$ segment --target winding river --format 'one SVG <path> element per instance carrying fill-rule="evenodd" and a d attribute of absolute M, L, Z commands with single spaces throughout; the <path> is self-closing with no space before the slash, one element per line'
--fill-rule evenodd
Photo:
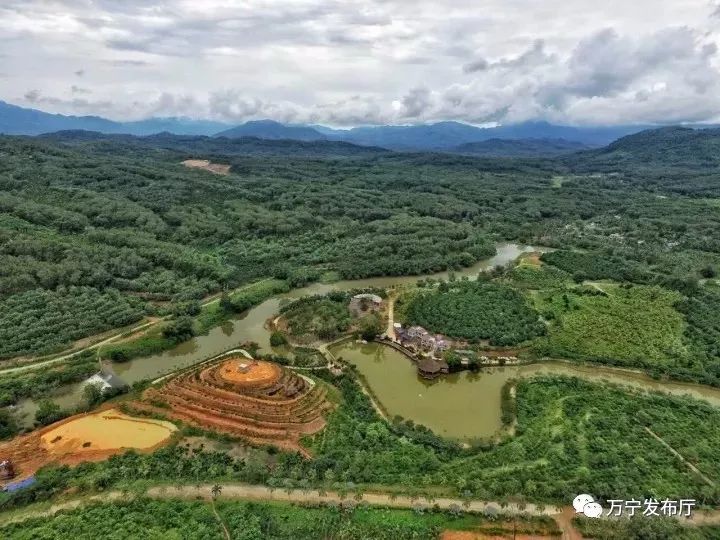
<path fill-rule="evenodd" d="M 332 351 L 357 366 L 388 413 L 397 414 L 422 424 L 447 437 L 465 440 L 493 435 L 500 427 L 500 391 L 508 379 L 547 373 L 568 375 L 590 380 L 605 380 L 644 389 L 692 395 L 720 406 L 720 389 L 696 385 L 655 381 L 644 375 L 607 368 L 581 366 L 560 362 L 550 362 L 521 366 L 490 368 L 474 373 L 464 372 L 429 381 L 418 378 L 414 367 L 408 359 L 394 349 L 376 344 L 362 345 L 347 343 Z M 154 379 L 192 365 L 248 341 L 257 342 L 263 350 L 270 352 L 269 333 L 265 326 L 266 321 L 275 315 L 283 302 L 303 296 L 364 287 L 387 287 L 415 282 L 422 277 L 446 278 L 447 272 L 427 276 L 385 277 L 327 283 L 317 283 L 274 297 L 210 330 L 207 334 L 195 337 L 170 351 L 112 366 L 116 374 L 129 384 L 148 379 Z M 454 274 L 473 278 L 480 272 L 513 261 L 523 253 L 542 249 L 509 243 L 498 245 L 496 255 Z M 82 397 L 82 384 L 74 384 L 58 388 L 51 398 L 64 408 L 79 404 Z M 18 416 L 24 425 L 31 426 L 37 404 L 27 398 L 17 405 Z"/>

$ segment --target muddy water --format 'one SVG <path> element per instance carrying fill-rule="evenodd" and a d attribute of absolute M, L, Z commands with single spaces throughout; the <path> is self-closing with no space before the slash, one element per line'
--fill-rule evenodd
<path fill-rule="evenodd" d="M 644 375 L 595 366 L 589 367 L 578 366 L 563 362 L 549 362 L 537 364 L 488 368 L 475 373 L 465 371 L 428 381 L 418 376 L 414 365 L 405 355 L 387 346 L 374 343 L 365 344 L 345 343 L 331 349 L 333 353 L 356 366 L 389 416 L 398 415 L 424 425 L 445 437 L 462 440 L 493 436 L 501 427 L 501 389 L 508 380 L 544 374 L 574 376 L 593 382 L 609 382 L 649 391 L 660 391 L 677 395 L 688 394 L 720 407 L 720 390 L 693 384 L 658 382 Z"/>
<path fill-rule="evenodd" d="M 345 290 L 367 287 L 387 287 L 415 282 L 423 277 L 448 278 L 448 271 L 435 274 L 420 276 L 386 277 L 339 281 L 334 283 L 317 283 L 274 297 L 210 330 L 207 334 L 195 337 L 171 350 L 155 355 L 108 366 L 122 379 L 129 384 L 144 380 L 157 378 L 180 369 L 190 366 L 235 347 L 246 341 L 255 341 L 266 351 L 272 351 L 269 342 L 270 334 L 265 327 L 265 321 L 277 314 L 281 303 L 307 295 L 324 294 L 333 290 Z M 473 278 L 480 272 L 512 262 L 523 253 L 543 249 L 510 243 L 496 245 L 497 252 L 493 257 L 480 261 L 471 267 L 455 272 L 456 277 L 466 276 Z M 82 396 L 81 385 L 70 385 L 56 390 L 50 398 L 64 408 L 70 408 L 80 403 Z M 16 409 L 23 426 L 31 426 L 38 404 L 31 399 L 21 400 Z M 283 349 L 274 349 L 275 354 L 283 354 Z"/>
<path fill-rule="evenodd" d="M 270 299 L 212 329 L 206 335 L 198 336 L 182 344 L 170 351 L 148 357 L 136 359 L 122 364 L 113 364 L 112 368 L 118 376 L 130 384 L 138 381 L 157 377 L 199 362 L 211 356 L 216 355 L 247 341 L 253 341 L 259 344 L 263 350 L 270 351 L 269 333 L 265 327 L 265 322 L 276 314 L 282 302 L 308 295 L 324 294 L 333 290 L 344 290 L 367 287 L 387 287 L 408 283 L 414 283 L 421 277 L 447 278 L 447 272 L 428 276 L 385 277 L 340 281 L 333 283 L 316 283 Z M 534 251 L 533 247 L 514 244 L 502 244 L 497 246 L 497 254 L 455 274 L 459 277 L 464 276 L 475 277 L 480 272 L 512 261 L 525 252 Z"/>
<path fill-rule="evenodd" d="M 365 348 L 344 350 L 338 353 L 358 365 L 389 412 L 415 420 L 446 436 L 464 439 L 492 435 L 500 426 L 500 388 L 509 378 L 544 373 L 554 373 L 575 376 L 590 380 L 604 379 L 647 389 L 691 394 L 720 406 L 720 390 L 694 385 L 657 382 L 644 376 L 593 367 L 588 368 L 562 363 L 539 364 L 531 366 L 496 368 L 475 374 L 467 372 L 451 375 L 431 383 L 418 378 L 411 363 L 397 351 L 369 345 Z M 363 279 L 326 284 L 318 283 L 272 298 L 210 330 L 208 334 L 197 337 L 161 354 L 112 365 L 112 369 L 129 384 L 162 376 L 233 348 L 246 341 L 255 341 L 265 350 L 271 350 L 265 322 L 276 314 L 282 302 L 307 295 L 374 286 L 383 287 L 417 282 L 418 276 Z M 496 255 L 456 274 L 473 278 L 481 271 L 513 261 L 524 252 L 533 251 L 533 247 L 514 244 L 500 244 Z M 82 399 L 82 385 L 75 384 L 60 388 L 49 397 L 64 408 L 76 406 Z M 23 425 L 31 425 L 38 405 L 31 400 L 24 400 L 16 407 Z M 439 273 L 429 277 L 447 277 L 447 273 Z"/>

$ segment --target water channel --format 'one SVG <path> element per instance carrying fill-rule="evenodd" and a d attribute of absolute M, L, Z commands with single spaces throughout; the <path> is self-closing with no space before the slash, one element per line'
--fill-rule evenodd
<path fill-rule="evenodd" d="M 544 373 L 564 374 L 590 380 L 605 380 L 650 390 L 657 390 L 681 394 L 687 393 L 720 406 L 720 389 L 689 384 L 658 382 L 643 375 L 596 367 L 586 367 L 563 363 L 546 363 L 522 366 L 491 368 L 475 373 L 466 372 L 454 374 L 430 383 L 418 378 L 411 362 L 399 352 L 383 346 L 348 344 L 333 352 L 358 366 L 386 410 L 392 415 L 397 414 L 428 426 L 438 433 L 452 438 L 467 439 L 492 435 L 500 426 L 500 391 L 507 379 Z M 387 287 L 415 282 L 422 277 L 447 278 L 447 271 L 430 276 L 385 277 L 314 284 L 274 297 L 210 330 L 207 334 L 195 337 L 173 349 L 160 354 L 111 365 L 114 372 L 128 384 L 148 379 L 154 379 L 200 362 L 247 341 L 257 342 L 262 350 L 270 351 L 269 333 L 265 326 L 266 321 L 277 313 L 282 302 L 308 295 L 366 287 Z M 512 261 L 525 252 L 536 251 L 535 247 L 506 243 L 498 245 L 496 255 L 455 273 L 458 277 L 467 276 L 472 279 L 480 272 Z M 82 397 L 82 383 L 60 387 L 50 398 L 64 408 L 79 404 Z M 17 407 L 18 416 L 24 425 L 32 425 L 37 404 L 32 400 L 21 400 Z"/>
<path fill-rule="evenodd" d="M 398 415 L 426 426 L 436 433 L 445 437 L 465 441 L 495 435 L 501 428 L 501 390 L 508 380 L 541 375 L 560 375 L 573 376 L 593 382 L 609 382 L 646 391 L 660 391 L 677 395 L 687 394 L 720 407 L 720 390 L 700 385 L 656 381 L 643 374 L 595 366 L 585 366 L 555 361 L 521 365 L 485 368 L 475 372 L 465 371 L 440 377 L 431 381 L 418 376 L 415 365 L 402 353 L 388 346 L 377 343 L 358 344 L 352 341 L 330 348 L 334 355 L 356 366 L 384 410 L 391 417 Z"/>

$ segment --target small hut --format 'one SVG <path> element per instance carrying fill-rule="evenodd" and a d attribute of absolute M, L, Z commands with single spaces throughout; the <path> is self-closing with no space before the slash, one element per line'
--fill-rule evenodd
<path fill-rule="evenodd" d="M 424 357 L 419 360 L 417 364 L 418 374 L 425 379 L 434 379 L 442 374 L 446 374 L 450 371 L 447 364 L 444 360 L 428 357 Z"/>

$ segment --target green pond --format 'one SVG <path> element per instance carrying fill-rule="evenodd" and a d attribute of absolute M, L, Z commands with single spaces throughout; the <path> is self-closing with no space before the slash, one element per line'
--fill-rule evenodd
<path fill-rule="evenodd" d="M 720 390 L 699 385 L 656 381 L 642 374 L 595 366 L 581 366 L 563 362 L 547 362 L 514 366 L 485 368 L 476 372 L 463 371 L 428 381 L 418 376 L 415 365 L 405 355 L 384 344 L 347 342 L 330 349 L 334 355 L 356 366 L 384 411 L 391 417 L 397 415 L 428 427 L 437 434 L 448 438 L 466 441 L 495 435 L 501 428 L 501 390 L 507 380 L 540 375 L 558 375 L 573 376 L 594 382 L 608 382 L 648 391 L 656 391 L 679 395 L 691 395 L 720 407 Z"/>

